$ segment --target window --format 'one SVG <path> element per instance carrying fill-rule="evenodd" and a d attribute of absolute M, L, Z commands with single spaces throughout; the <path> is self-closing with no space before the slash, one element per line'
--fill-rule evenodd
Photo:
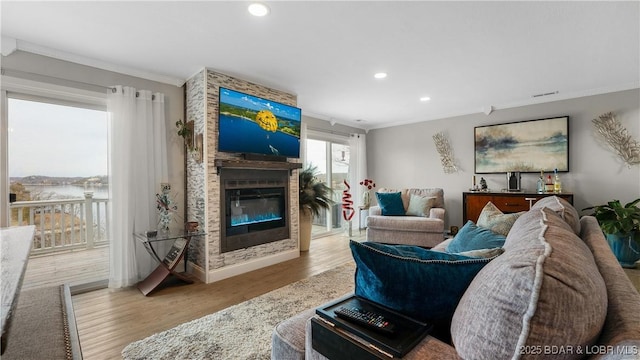
<path fill-rule="evenodd" d="M 9 179 L 19 179 L 27 177 L 42 177 L 40 185 L 82 185 L 84 190 L 85 180 L 91 186 L 106 182 L 107 168 L 107 111 L 19 99 L 9 97 L 8 102 L 8 166 Z M 69 191 L 61 191 L 59 195 L 65 195 Z"/>
<path fill-rule="evenodd" d="M 106 93 L 73 88 L 3 75 L 2 80 L 2 117 L 0 123 L 0 171 L 3 175 L 0 179 L 0 205 L 3 209 L 0 226 L 9 226 L 9 211 L 6 211 L 10 201 L 17 200 L 18 194 L 14 197 L 10 188 L 10 178 L 30 176 L 70 177 L 79 176 L 90 178 L 100 175 L 107 175 L 107 134 Z M 89 171 L 97 166 L 102 166 L 95 174 L 87 175 L 81 173 L 73 174 L 69 172 L 74 166 Z M 41 198 L 58 196 L 41 187 L 36 190 Z M 88 129 L 85 125 L 99 123 L 98 131 Z M 100 180 L 93 179 L 87 184 L 90 186 Z M 78 118 L 85 118 L 84 123 L 73 120 Z M 68 148 L 76 146 L 70 153 Z M 50 171 L 53 166 L 58 171 Z M 24 192 L 31 190 L 20 188 Z"/>
<path fill-rule="evenodd" d="M 107 143 L 108 123 L 106 111 L 62 104 L 46 99 L 27 100 L 10 96 L 7 101 L 8 107 L 8 167 L 10 199 L 10 226 L 36 225 L 36 234 L 32 252 L 47 252 L 83 247 L 88 247 L 107 242 L 108 162 L 108 147 Z"/>

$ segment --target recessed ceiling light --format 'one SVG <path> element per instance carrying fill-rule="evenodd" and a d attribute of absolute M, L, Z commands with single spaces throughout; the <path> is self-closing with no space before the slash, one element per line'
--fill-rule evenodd
<path fill-rule="evenodd" d="M 248 11 L 254 16 L 260 17 L 265 16 L 269 14 L 270 10 L 268 6 L 262 3 L 253 3 L 248 6 Z"/>
<path fill-rule="evenodd" d="M 381 72 L 374 74 L 374 77 L 377 79 L 382 79 L 387 77 L 387 73 L 384 72 Z"/>
<path fill-rule="evenodd" d="M 431 100 L 432 99 L 428 96 L 423 96 L 425 97 L 421 97 L 420 100 L 422 102 L 426 102 Z"/>

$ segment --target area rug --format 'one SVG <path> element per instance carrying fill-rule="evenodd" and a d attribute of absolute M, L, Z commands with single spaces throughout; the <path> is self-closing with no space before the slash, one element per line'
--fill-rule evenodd
<path fill-rule="evenodd" d="M 122 352 L 123 358 L 129 360 L 158 359 L 270 359 L 272 330 L 278 323 L 304 310 L 318 306 L 354 290 L 354 264 L 348 263 L 336 268 L 288 285 L 239 304 L 132 343 L 126 346 Z"/>
<path fill-rule="evenodd" d="M 20 293 L 16 310 L 14 314 L 6 346 L 6 350 L 2 355 L 3 360 L 17 359 L 21 360 L 36 359 L 81 359 L 81 353 L 69 288 L 67 285 L 61 285 L 24 290 Z"/>

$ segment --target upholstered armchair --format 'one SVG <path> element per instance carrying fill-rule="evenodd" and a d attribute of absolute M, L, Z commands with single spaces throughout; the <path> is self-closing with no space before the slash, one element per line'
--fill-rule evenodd
<path fill-rule="evenodd" d="M 380 189 L 378 193 L 387 194 L 399 192 L 404 212 L 400 211 L 401 215 L 384 215 L 385 203 L 370 207 L 367 219 L 367 240 L 377 242 L 393 244 L 415 245 L 430 248 L 438 244 L 444 240 L 444 223 L 445 215 L 443 189 L 439 188 L 429 188 L 425 189 L 403 189 L 399 190 L 387 189 Z"/>

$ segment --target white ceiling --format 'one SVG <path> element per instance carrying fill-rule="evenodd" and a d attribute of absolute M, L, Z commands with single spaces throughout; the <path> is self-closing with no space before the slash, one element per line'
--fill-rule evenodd
<path fill-rule="evenodd" d="M 54 2 L 20 2 L 3 0 L 1 4 L 3 52 L 12 44 L 17 48 L 179 85 L 205 67 L 295 94 L 304 114 L 366 129 L 481 112 L 492 106 L 497 109 L 640 87 L 640 2 L 469 2 L 329 1 L 299 2 L 267 1 L 271 14 L 261 19 L 248 15 L 246 1 L 226 1 Z M 380 71 L 388 72 L 388 78 L 381 80 L 374 79 L 373 74 Z M 531 95 L 557 92 L 537 99 Z M 419 102 L 422 96 L 431 96 L 430 102 Z"/>

